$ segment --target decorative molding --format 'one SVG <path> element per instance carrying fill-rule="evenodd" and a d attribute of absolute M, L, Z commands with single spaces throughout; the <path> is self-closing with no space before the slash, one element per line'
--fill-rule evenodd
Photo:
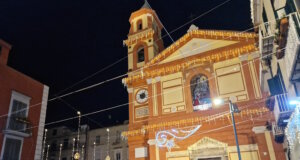
<path fill-rule="evenodd" d="M 257 151 L 258 149 L 258 145 L 256 144 L 250 144 L 248 145 L 239 145 L 240 149 L 241 152 L 250 151 Z M 237 150 L 236 146 L 228 146 L 227 151 L 230 152 L 237 152 Z"/>
<path fill-rule="evenodd" d="M 147 84 L 151 84 L 152 82 L 152 78 L 150 78 L 146 80 L 147 82 Z"/>
<path fill-rule="evenodd" d="M 178 151 L 174 152 L 167 152 L 166 155 L 167 158 L 178 157 L 189 157 L 189 152 L 187 151 Z"/>
<path fill-rule="evenodd" d="M 257 134 L 264 133 L 266 130 L 266 126 L 255 126 L 257 127 L 253 127 L 252 130 L 255 134 Z"/>
<path fill-rule="evenodd" d="M 194 144 L 188 147 L 189 152 L 190 151 L 195 150 L 199 150 L 211 148 L 225 148 L 225 150 L 228 146 L 228 144 L 224 143 L 208 137 L 203 137 L 202 139 L 198 141 Z"/>
<path fill-rule="evenodd" d="M 155 77 L 156 82 L 157 82 L 161 81 L 161 77 L 159 76 L 157 77 Z"/>
<path fill-rule="evenodd" d="M 150 146 L 155 145 L 156 145 L 156 140 L 154 139 L 149 139 L 147 142 Z"/>
<path fill-rule="evenodd" d="M 127 88 L 127 92 L 129 93 L 133 93 L 133 88 Z"/>
<path fill-rule="evenodd" d="M 247 61 L 248 59 L 248 54 L 244 55 L 240 55 L 239 58 L 241 62 L 243 61 Z"/>

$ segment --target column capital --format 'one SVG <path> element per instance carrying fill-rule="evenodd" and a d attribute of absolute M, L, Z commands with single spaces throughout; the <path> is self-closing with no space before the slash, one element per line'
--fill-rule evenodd
<path fill-rule="evenodd" d="M 152 78 L 150 78 L 146 80 L 147 82 L 147 84 L 151 84 L 152 82 Z"/>
<path fill-rule="evenodd" d="M 267 132 L 266 127 L 267 126 L 255 126 L 257 127 L 253 127 L 252 130 L 255 134 L 265 133 L 266 130 Z"/>
<path fill-rule="evenodd" d="M 133 88 L 127 88 L 127 92 L 129 93 L 133 93 Z"/>
<path fill-rule="evenodd" d="M 161 79 L 161 77 L 159 76 L 157 77 L 155 77 L 156 82 L 159 82 Z"/>

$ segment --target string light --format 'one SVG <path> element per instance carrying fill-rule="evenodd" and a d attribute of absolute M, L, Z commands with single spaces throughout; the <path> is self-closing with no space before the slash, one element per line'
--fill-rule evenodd
<path fill-rule="evenodd" d="M 299 104 L 298 104 L 294 112 L 291 116 L 289 120 L 286 128 L 285 129 L 285 133 L 287 137 L 287 141 L 289 142 L 289 147 L 293 152 L 294 150 L 294 148 L 297 143 L 300 144 L 300 108 Z"/>
<path fill-rule="evenodd" d="M 178 147 L 175 142 L 175 140 L 183 140 L 189 137 L 195 133 L 201 126 L 202 125 L 197 125 L 197 126 L 193 128 L 191 130 L 173 129 L 169 130 L 171 131 L 160 131 L 156 133 L 156 145 L 159 147 L 165 147 L 169 150 L 167 151 L 171 151 L 172 148 L 177 147 Z M 171 137 L 171 139 L 168 139 L 168 137 Z"/>

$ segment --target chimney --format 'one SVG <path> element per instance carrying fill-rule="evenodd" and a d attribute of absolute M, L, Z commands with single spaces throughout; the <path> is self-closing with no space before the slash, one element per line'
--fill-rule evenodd
<path fill-rule="evenodd" d="M 6 65 L 8 60 L 9 53 L 11 49 L 11 45 L 1 39 L 0 40 L 0 64 L 2 65 Z"/>

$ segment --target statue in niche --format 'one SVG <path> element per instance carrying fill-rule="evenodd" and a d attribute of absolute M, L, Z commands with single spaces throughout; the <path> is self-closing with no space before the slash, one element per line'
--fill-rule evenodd
<path fill-rule="evenodd" d="M 193 106 L 197 106 L 207 104 L 211 104 L 210 94 L 208 81 L 207 77 L 203 75 L 198 75 L 200 76 L 197 76 L 191 80 L 191 88 L 193 100 Z"/>

